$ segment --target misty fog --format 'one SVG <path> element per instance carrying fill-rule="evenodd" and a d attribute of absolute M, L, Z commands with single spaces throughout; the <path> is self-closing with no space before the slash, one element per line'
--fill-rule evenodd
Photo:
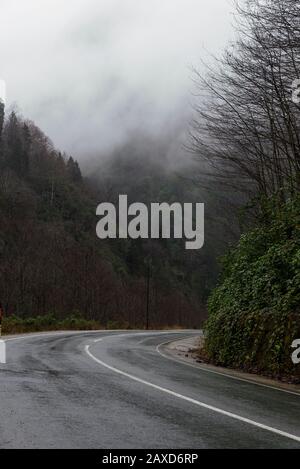
<path fill-rule="evenodd" d="M 52 0 L 0 0 L 0 50 L 1 62 L 0 77 L 6 80 L 8 104 L 16 103 L 22 113 L 27 117 L 34 120 L 50 137 L 58 148 L 74 155 L 83 164 L 92 159 L 103 157 L 127 143 L 133 135 L 142 134 L 152 139 L 173 141 L 170 152 L 178 155 L 191 112 L 191 66 L 197 66 L 210 54 L 217 54 L 231 38 L 232 2 L 228 0 L 163 0 L 74 0 L 70 1 Z"/>

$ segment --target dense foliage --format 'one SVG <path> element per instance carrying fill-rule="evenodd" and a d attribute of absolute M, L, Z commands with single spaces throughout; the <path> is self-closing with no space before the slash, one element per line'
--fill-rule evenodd
<path fill-rule="evenodd" d="M 219 364 L 247 369 L 254 369 L 280 375 L 291 373 L 300 375 L 299 367 L 293 365 L 291 359 L 291 343 L 300 337 L 300 197 L 288 201 L 280 210 L 277 204 L 268 203 L 265 219 L 261 221 L 260 226 L 243 235 L 237 247 L 231 250 L 223 259 L 223 276 L 219 287 L 215 289 L 209 300 L 209 319 L 206 326 L 207 336 L 206 346 L 209 357 Z"/>
<path fill-rule="evenodd" d="M 42 316 L 31 317 L 9 316 L 4 318 L 2 329 L 5 334 L 14 334 L 34 332 L 53 331 L 89 330 L 98 330 L 103 327 L 97 320 L 88 320 L 78 315 L 67 316 L 59 319 L 53 315 L 49 314 L 41 315 Z"/>

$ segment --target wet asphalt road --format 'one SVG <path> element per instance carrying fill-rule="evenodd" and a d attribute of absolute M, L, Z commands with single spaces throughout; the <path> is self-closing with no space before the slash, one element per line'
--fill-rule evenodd
<path fill-rule="evenodd" d="M 0 448 L 103 448 L 108 449 L 125 448 L 195 448 L 300 448 L 300 400 L 300 396 L 213 374 L 161 356 L 157 350 L 157 345 L 170 340 L 198 334 L 194 331 L 178 333 L 136 333 L 130 332 L 64 333 L 30 336 L 7 341 L 7 353 L 8 363 L 0 366 Z M 272 428 L 298 437 L 299 441 L 271 432 Z M 256 424 L 238 420 L 235 416 L 250 420 Z M 259 425 L 269 426 L 269 430 L 259 427 Z M 224 411 L 235 415 L 223 415 Z"/>

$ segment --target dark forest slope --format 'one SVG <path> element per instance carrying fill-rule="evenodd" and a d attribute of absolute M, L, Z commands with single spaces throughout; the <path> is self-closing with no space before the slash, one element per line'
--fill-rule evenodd
<path fill-rule="evenodd" d="M 49 139 L 32 123 L 21 118 L 13 112 L 4 120 L 4 109 L 1 107 L 0 182 L 0 299 L 7 314 L 28 317 L 53 313 L 60 319 L 76 312 L 88 319 L 95 319 L 105 325 L 141 327 L 145 324 L 148 266 L 152 262 L 150 277 L 150 325 L 158 327 L 170 325 L 199 326 L 202 317 L 201 297 L 204 293 L 201 287 L 201 276 L 196 275 L 195 260 L 186 258 L 181 244 L 158 242 L 154 245 L 147 243 L 136 243 L 129 241 L 101 241 L 96 238 L 95 230 L 97 219 L 95 214 L 97 205 L 108 197 L 105 189 L 99 184 L 89 182 L 82 177 L 80 169 L 76 161 L 56 151 Z M 177 183 L 170 180 L 167 190 L 172 190 Z M 155 180 L 155 174 L 148 172 L 149 177 Z M 165 174 L 163 183 L 167 183 L 168 178 Z M 115 183 L 114 190 L 116 194 L 118 187 Z"/>

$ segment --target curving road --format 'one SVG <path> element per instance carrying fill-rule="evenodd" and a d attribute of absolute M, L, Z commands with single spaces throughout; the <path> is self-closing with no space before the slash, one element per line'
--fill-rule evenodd
<path fill-rule="evenodd" d="M 157 346 L 169 340 L 198 334 L 194 331 L 177 333 L 165 332 L 135 332 L 58 333 L 27 336 L 7 339 L 7 353 L 8 363 L 0 366 L 0 448 L 103 448 L 108 449 L 125 448 L 195 448 L 300 448 L 300 395 L 270 388 L 212 373 L 177 362 L 161 355 Z"/>

